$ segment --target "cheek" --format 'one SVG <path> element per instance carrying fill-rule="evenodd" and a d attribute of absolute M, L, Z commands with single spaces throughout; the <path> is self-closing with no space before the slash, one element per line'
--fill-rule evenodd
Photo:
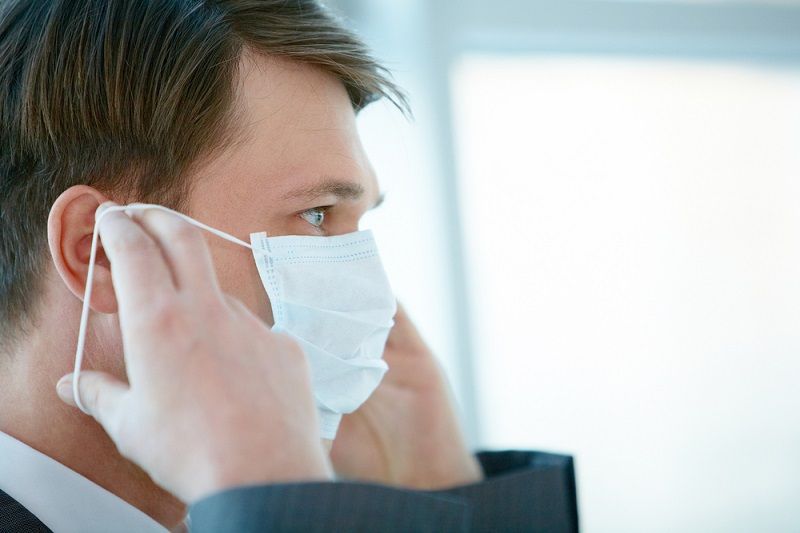
<path fill-rule="evenodd" d="M 261 281 L 253 256 L 250 250 L 227 243 L 209 243 L 215 269 L 220 287 L 223 292 L 239 300 L 253 313 L 271 326 L 274 323 L 269 299 Z"/>

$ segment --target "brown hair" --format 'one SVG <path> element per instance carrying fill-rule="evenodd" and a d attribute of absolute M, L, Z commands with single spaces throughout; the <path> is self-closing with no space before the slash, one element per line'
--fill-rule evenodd
<path fill-rule="evenodd" d="M 404 109 L 406 100 L 358 38 L 316 0 L 3 0 L 0 11 L 0 272 L 0 345 L 23 335 L 35 317 L 38 288 L 46 263 L 46 223 L 49 209 L 60 193 L 74 184 L 86 184 L 117 195 L 179 207 L 188 190 L 186 171 L 195 161 L 223 145 L 228 137 L 239 59 L 245 49 L 264 54 L 284 56 L 325 69 L 342 81 L 356 110 L 384 95 Z"/>

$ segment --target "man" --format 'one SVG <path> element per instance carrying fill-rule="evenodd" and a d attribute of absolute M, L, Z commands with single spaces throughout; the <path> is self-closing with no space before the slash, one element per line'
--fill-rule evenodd
<path fill-rule="evenodd" d="M 98 423 L 58 401 L 52 386 L 70 369 L 87 272 L 95 211 L 104 201 L 147 201 L 167 205 L 243 239 L 254 230 L 276 235 L 336 235 L 354 231 L 362 214 L 380 201 L 379 188 L 355 129 L 355 113 L 372 100 L 386 95 L 402 106 L 404 100 L 361 44 L 315 1 L 65 0 L 10 0 L 0 4 L 0 125 L 4 146 L 0 158 L 0 430 L 0 530 L 111 531 L 157 531 L 181 526 L 187 506 L 120 454 Z M 384 354 L 391 369 L 366 405 L 344 419 L 331 455 L 338 476 L 416 490 L 447 489 L 469 509 L 476 528 L 503 519 L 533 519 L 538 506 L 567 508 L 566 528 L 574 521 L 574 494 L 568 490 L 553 500 L 529 498 L 526 508 L 504 506 L 499 494 L 532 494 L 542 490 L 542 473 L 556 473 L 567 486 L 573 481 L 569 459 L 531 453 L 482 456 L 482 468 L 465 447 L 440 370 L 402 311 Z M 123 346 L 109 260 L 101 248 L 95 271 L 85 366 L 124 379 Z M 250 252 L 213 237 L 207 242 L 220 288 L 269 325 L 272 312 Z M 408 494 L 375 490 L 376 507 Z M 334 519 L 338 510 L 312 507 L 321 520 Z"/>

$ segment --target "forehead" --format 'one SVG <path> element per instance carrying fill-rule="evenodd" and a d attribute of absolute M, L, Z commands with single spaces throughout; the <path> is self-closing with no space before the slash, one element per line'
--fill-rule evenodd
<path fill-rule="evenodd" d="M 293 191 L 312 188 L 319 183 L 333 181 L 351 183 L 364 189 L 366 198 L 377 194 L 377 185 L 374 174 L 361 144 L 356 127 L 355 113 L 343 84 L 332 75 L 316 67 L 281 58 L 244 54 L 241 61 L 233 120 L 234 141 L 203 168 L 200 179 L 214 181 L 228 194 L 238 198 L 240 207 L 249 200 L 272 202 L 291 195 Z"/>

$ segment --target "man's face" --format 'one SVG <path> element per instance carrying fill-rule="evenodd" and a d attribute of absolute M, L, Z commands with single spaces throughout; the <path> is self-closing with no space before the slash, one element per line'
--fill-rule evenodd
<path fill-rule="evenodd" d="M 353 109 L 343 84 L 331 75 L 310 66 L 275 58 L 247 57 L 242 64 L 236 128 L 240 130 L 241 140 L 197 171 L 187 214 L 209 225 L 249 241 L 249 233 L 263 231 L 271 235 L 335 235 L 357 231 L 360 217 L 380 200 L 378 185 L 357 133 Z M 261 318 L 272 324 L 272 314 L 251 251 L 208 234 L 207 238 L 222 290 L 239 299 Z"/>

